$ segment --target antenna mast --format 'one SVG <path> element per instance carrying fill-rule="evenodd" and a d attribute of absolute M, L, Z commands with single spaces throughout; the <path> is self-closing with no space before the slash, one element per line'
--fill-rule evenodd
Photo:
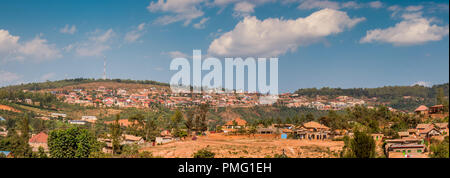
<path fill-rule="evenodd" d="M 103 76 L 103 80 L 106 80 L 106 56 L 104 56 L 104 65 Z"/>

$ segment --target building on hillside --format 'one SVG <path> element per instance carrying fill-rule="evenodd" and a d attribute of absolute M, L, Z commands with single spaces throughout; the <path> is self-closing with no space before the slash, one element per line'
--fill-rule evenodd
<path fill-rule="evenodd" d="M 444 107 L 445 109 L 444 105 L 437 105 L 429 107 L 428 113 L 431 114 L 437 114 L 445 112 L 444 111 Z"/>
<path fill-rule="evenodd" d="M 78 125 L 84 125 L 88 122 L 87 121 L 81 120 L 69 120 L 68 122 L 69 124 Z"/>
<path fill-rule="evenodd" d="M 401 138 L 405 138 L 410 136 L 409 132 L 405 131 L 407 132 L 398 132 L 399 137 Z"/>
<path fill-rule="evenodd" d="M 433 124 L 418 124 L 416 128 L 418 132 L 418 136 L 421 138 L 424 138 L 429 139 L 433 137 L 434 136 L 439 136 L 443 134 L 437 129 L 435 127 Z"/>
<path fill-rule="evenodd" d="M 82 116 L 81 120 L 92 123 L 95 123 L 97 121 L 97 117 L 95 116 Z"/>
<path fill-rule="evenodd" d="M 7 131 L 6 127 L 0 126 L 0 136 L 6 137 L 8 134 L 8 129 Z"/>
<path fill-rule="evenodd" d="M 330 128 L 326 127 L 326 126 L 321 124 L 317 122 L 312 121 L 310 122 L 304 123 L 303 126 L 298 129 L 295 130 L 295 135 L 296 133 L 297 138 L 301 139 L 318 140 L 324 140 L 329 138 L 331 131 L 330 133 Z"/>
<path fill-rule="evenodd" d="M 30 138 L 28 143 L 32 148 L 33 151 L 36 152 L 38 151 L 39 147 L 41 147 L 45 150 L 43 151 L 48 151 L 48 144 L 47 146 L 48 135 L 46 133 L 42 132 L 41 132 L 38 134 L 34 135 Z"/>
<path fill-rule="evenodd" d="M 245 129 L 247 126 L 247 121 L 244 120 L 238 117 L 233 120 L 229 121 L 224 124 L 224 128 L 222 129 L 224 132 L 225 133 L 235 131 L 238 129 Z"/>
<path fill-rule="evenodd" d="M 421 158 L 425 157 L 424 152 L 426 152 L 426 147 L 424 143 L 423 139 L 413 138 L 405 138 L 401 139 L 398 139 L 386 140 L 385 151 L 387 154 L 388 158 Z"/>
<path fill-rule="evenodd" d="M 65 118 L 68 116 L 66 114 L 60 113 L 51 113 L 51 117 L 54 118 Z"/>
<path fill-rule="evenodd" d="M 1 154 L 5 155 L 6 158 L 13 158 L 14 157 L 11 151 L 0 151 L 0 155 Z"/>
<path fill-rule="evenodd" d="M 416 108 L 414 112 L 417 114 L 422 114 L 423 115 L 428 113 L 428 107 L 424 106 L 426 105 L 422 105 L 420 106 L 417 108 Z"/>
<path fill-rule="evenodd" d="M 442 134 L 443 135 L 447 135 L 448 137 L 449 131 L 448 123 L 436 123 L 434 124 L 436 129 L 438 129 Z"/>
<path fill-rule="evenodd" d="M 371 134 L 371 135 L 375 141 L 379 143 L 383 141 L 384 135 L 385 134 L 380 134 L 382 133 L 378 134 Z"/>

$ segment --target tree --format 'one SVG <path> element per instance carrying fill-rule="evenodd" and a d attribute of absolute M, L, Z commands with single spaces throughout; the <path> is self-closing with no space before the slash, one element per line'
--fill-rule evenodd
<path fill-rule="evenodd" d="M 90 132 L 86 129 L 81 129 L 77 127 L 73 127 L 68 129 L 62 130 L 55 130 L 50 132 L 48 139 L 49 153 L 52 158 L 88 158 L 91 153 L 95 152 L 100 150 L 100 145 L 96 139 L 93 133 Z"/>
<path fill-rule="evenodd" d="M 119 123 L 120 115 L 118 114 L 117 113 L 116 118 L 113 124 L 111 124 L 111 131 L 112 149 L 112 153 L 114 154 L 118 154 L 116 153 L 120 152 L 120 146 L 122 134 L 121 127 Z"/>
<path fill-rule="evenodd" d="M 38 149 L 38 157 L 41 158 L 48 158 L 47 154 L 45 153 L 44 148 L 40 146 Z"/>
<path fill-rule="evenodd" d="M 375 147 L 375 142 L 371 136 L 363 132 L 356 131 L 354 134 L 354 138 L 350 140 L 349 147 L 349 152 L 346 157 L 363 158 L 373 158 L 376 156 Z"/>
<path fill-rule="evenodd" d="M 176 137 L 180 137 L 181 131 L 180 133 L 179 127 L 179 123 L 183 120 L 183 116 L 181 112 L 182 111 L 176 110 L 174 114 L 172 115 L 171 120 L 171 126 L 174 131 L 174 136 Z"/>
<path fill-rule="evenodd" d="M 449 138 L 447 135 L 442 142 L 433 144 L 430 146 L 431 152 L 430 157 L 433 158 L 449 158 Z"/>
<path fill-rule="evenodd" d="M 193 112 L 189 112 L 188 111 L 187 116 L 185 123 L 184 123 L 187 129 L 187 135 L 190 136 L 195 124 L 194 122 L 194 118 L 195 116 Z"/>

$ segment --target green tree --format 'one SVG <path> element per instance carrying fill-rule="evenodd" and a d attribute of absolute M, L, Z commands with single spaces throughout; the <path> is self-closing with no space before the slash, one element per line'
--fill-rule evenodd
<path fill-rule="evenodd" d="M 39 147 L 38 150 L 38 157 L 41 158 L 48 158 L 47 154 L 45 152 L 43 147 Z"/>
<path fill-rule="evenodd" d="M 120 115 L 118 114 L 117 113 L 116 118 L 113 124 L 111 124 L 111 131 L 112 149 L 112 153 L 115 154 L 119 153 L 120 151 L 120 145 L 122 138 L 122 132 L 121 127 L 119 123 Z"/>
<path fill-rule="evenodd" d="M 354 138 L 350 140 L 350 157 L 363 158 L 373 158 L 376 156 L 375 147 L 375 142 L 371 136 L 363 132 L 356 131 L 354 134 Z"/>
<path fill-rule="evenodd" d="M 91 153 L 95 152 L 100 150 L 99 144 L 96 139 L 93 133 L 91 133 L 86 129 L 81 129 L 77 127 L 73 127 L 68 129 L 62 130 L 55 130 L 50 132 L 48 140 L 49 151 L 51 158 L 88 158 Z"/>
<path fill-rule="evenodd" d="M 449 158 L 449 138 L 450 137 L 446 136 L 443 141 L 439 143 L 435 143 L 430 146 L 431 153 L 430 156 L 432 158 Z"/>

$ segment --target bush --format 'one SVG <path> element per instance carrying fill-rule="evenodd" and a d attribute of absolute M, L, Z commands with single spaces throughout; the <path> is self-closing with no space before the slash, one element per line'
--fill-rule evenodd
<path fill-rule="evenodd" d="M 212 152 L 205 148 L 203 149 L 202 149 L 198 151 L 195 153 L 194 153 L 193 157 L 196 158 L 214 158 L 215 154 L 215 153 Z"/>

